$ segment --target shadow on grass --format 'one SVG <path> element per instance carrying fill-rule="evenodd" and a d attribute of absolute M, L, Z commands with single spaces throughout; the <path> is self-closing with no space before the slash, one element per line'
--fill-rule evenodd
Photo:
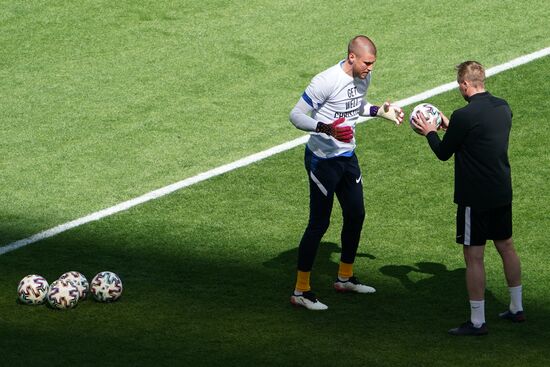
<path fill-rule="evenodd" d="M 321 242 L 317 253 L 313 268 L 312 273 L 322 275 L 335 277 L 337 273 L 339 254 L 342 252 L 340 246 L 332 242 Z M 263 263 L 266 268 L 277 269 L 291 273 L 293 278 L 296 274 L 298 254 L 298 246 L 294 248 L 283 252 L 276 257 Z M 359 258 L 367 258 L 373 260 L 377 258 L 375 256 L 367 253 L 358 253 L 356 257 Z"/>
<path fill-rule="evenodd" d="M 82 357 L 93 351 L 102 351 L 102 365 L 162 366 L 181 365 L 226 366 L 231 365 L 284 366 L 305 358 L 320 366 L 336 365 L 340 362 L 355 365 L 367 362 L 379 366 L 406 365 L 413 357 L 417 365 L 432 365 L 433 360 L 455 365 L 468 365 L 471 361 L 468 355 L 480 349 L 479 343 L 452 340 L 444 333 L 450 321 L 464 321 L 454 317 L 464 311 L 464 269 L 448 270 L 444 264 L 421 262 L 411 265 L 387 265 L 371 276 L 377 283 L 378 292 L 372 295 L 336 294 L 330 287 L 330 280 L 336 275 L 339 246 L 330 242 L 321 243 L 314 269 L 321 277 L 327 277 L 328 284 L 322 295 L 329 305 L 328 312 L 316 313 L 290 307 L 287 297 L 294 281 L 297 249 L 285 251 L 264 262 L 255 254 L 249 258 L 215 250 L 230 244 L 209 240 L 203 242 L 204 252 L 193 241 L 148 238 L 143 246 L 135 245 L 148 229 L 137 229 L 137 238 L 117 238 L 107 231 L 91 228 L 64 234 L 0 258 L 1 273 L 0 292 L 9 296 L 10 302 L 1 301 L 3 354 L 7 362 L 37 363 L 37 356 L 24 352 L 29 348 L 41 353 L 39 363 L 59 356 L 61 345 L 72 345 L 70 350 L 63 349 L 63 359 L 77 365 L 94 365 L 98 361 Z M 101 270 L 115 270 L 123 279 L 126 289 L 119 303 L 106 305 L 85 301 L 72 311 L 64 312 L 14 305 L 11 294 L 19 277 L 32 269 L 40 269 L 49 280 L 68 270 L 79 270 L 89 277 Z M 546 349 L 543 330 L 547 323 L 534 328 L 505 324 L 483 344 L 484 354 L 501 364 L 509 359 L 503 352 L 518 346 L 535 353 Z M 368 347 L 353 349 L 342 356 L 338 339 L 368 340 Z M 54 344 L 42 336 L 46 334 L 57 335 Z M 359 254 L 360 258 L 377 259 L 371 254 Z M 304 338 L 304 330 L 314 334 L 315 338 Z M 420 353 L 428 345 L 435 349 L 428 353 Z M 533 357 L 525 362 L 539 362 L 541 357 Z M 129 354 L 122 361 L 121 351 Z M 377 352 L 366 353 L 366 348 Z"/>
<path fill-rule="evenodd" d="M 380 272 L 385 275 L 395 278 L 400 282 L 403 287 L 412 292 L 431 292 L 444 293 L 455 287 L 460 283 L 464 281 L 465 269 L 461 268 L 453 270 L 448 270 L 445 264 L 430 262 L 416 262 L 415 266 L 405 265 L 388 265 L 380 267 Z M 410 274 L 418 274 L 422 275 L 422 279 L 414 281 Z"/>
<path fill-rule="evenodd" d="M 384 275 L 394 278 L 399 281 L 407 293 L 407 297 L 401 301 L 401 306 L 406 306 L 410 309 L 415 309 L 415 318 L 425 318 L 438 317 L 456 321 L 457 325 L 469 319 L 470 313 L 465 281 L 465 268 L 450 270 L 444 264 L 432 262 L 418 262 L 413 265 L 388 265 L 380 267 L 380 272 Z M 497 299 L 490 290 L 485 289 L 486 317 L 488 324 L 494 323 L 496 313 L 505 311 L 508 306 Z"/>

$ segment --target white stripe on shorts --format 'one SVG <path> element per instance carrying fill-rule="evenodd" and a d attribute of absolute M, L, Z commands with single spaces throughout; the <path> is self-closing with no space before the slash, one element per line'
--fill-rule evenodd
<path fill-rule="evenodd" d="M 464 245 L 470 245 L 471 243 L 471 207 L 466 206 L 468 207 L 465 207 L 465 221 L 464 240 Z"/>
<path fill-rule="evenodd" d="M 326 189 L 323 185 L 313 173 L 314 172 L 310 172 L 310 176 L 311 178 L 318 187 L 320 190 L 324 195 L 325 196 L 327 196 L 328 193 Z"/>

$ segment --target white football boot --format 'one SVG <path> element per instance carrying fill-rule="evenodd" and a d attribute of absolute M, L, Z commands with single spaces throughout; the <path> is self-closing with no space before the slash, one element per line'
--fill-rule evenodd
<path fill-rule="evenodd" d="M 355 277 L 351 277 L 346 281 L 342 281 L 338 279 L 334 284 L 334 288 L 339 292 L 346 292 L 367 293 L 372 293 L 376 292 L 375 288 L 360 283 L 360 281 Z"/>
<path fill-rule="evenodd" d="M 302 306 L 310 310 L 324 310 L 328 309 L 328 306 L 318 301 L 313 292 L 307 291 L 300 295 L 293 294 L 290 299 L 291 303 L 296 306 Z"/>

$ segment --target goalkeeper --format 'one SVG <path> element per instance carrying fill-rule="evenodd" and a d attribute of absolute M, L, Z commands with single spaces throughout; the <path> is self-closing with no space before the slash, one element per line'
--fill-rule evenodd
<path fill-rule="evenodd" d="M 321 239 L 328 229 L 335 193 L 342 208 L 343 224 L 341 235 L 342 252 L 337 277 L 334 286 L 337 291 L 349 291 L 361 293 L 374 293 L 375 289 L 360 282 L 353 274 L 353 265 L 357 251 L 365 213 L 363 198 L 362 175 L 354 150 L 356 146 L 354 135 L 359 116 L 383 117 L 399 125 L 403 119 L 403 112 L 401 108 L 387 102 L 380 106 L 371 105 L 364 99 L 371 80 L 371 73 L 376 60 L 376 47 L 368 37 L 360 35 L 355 37 L 349 42 L 347 58 L 315 76 L 290 114 L 290 120 L 297 128 L 311 133 L 305 152 L 305 167 L 309 178 L 310 204 L 309 222 L 301 240 L 298 251 L 297 279 L 294 292 L 291 297 L 291 303 L 313 310 L 324 310 L 328 307 L 319 301 L 311 291 L 310 282 L 310 274 Z"/>

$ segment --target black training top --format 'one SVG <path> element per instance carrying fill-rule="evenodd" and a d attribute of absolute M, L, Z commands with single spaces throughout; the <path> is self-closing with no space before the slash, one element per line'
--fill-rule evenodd
<path fill-rule="evenodd" d="M 507 152 L 512 121 L 512 112 L 508 104 L 505 100 L 493 96 L 487 92 L 481 92 L 470 97 L 466 106 L 455 111 L 450 118 L 449 127 L 441 141 L 437 133 L 431 132 L 426 135 L 431 148 L 438 158 L 445 161 L 455 154 L 455 183 L 454 202 L 460 205 L 483 209 L 502 207 L 512 202 L 511 171 Z"/>

